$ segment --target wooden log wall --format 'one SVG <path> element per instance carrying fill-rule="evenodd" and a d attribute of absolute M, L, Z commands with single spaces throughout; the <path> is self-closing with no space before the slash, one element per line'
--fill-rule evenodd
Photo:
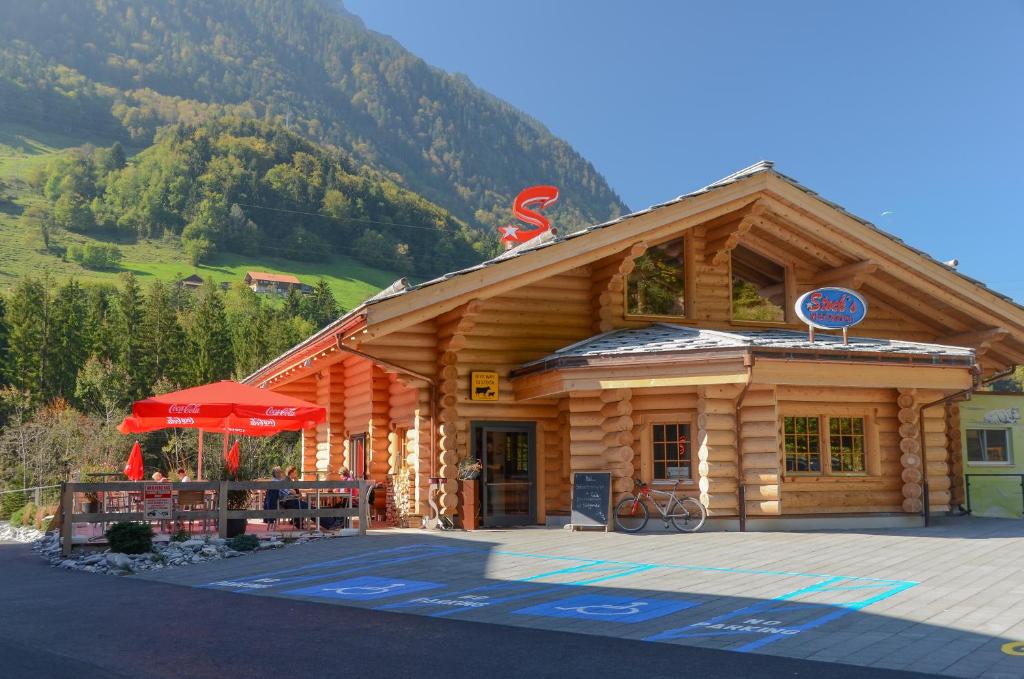
<path fill-rule="evenodd" d="M 780 427 L 783 415 L 795 412 L 806 414 L 816 413 L 855 416 L 870 416 L 874 424 L 866 429 L 866 437 L 874 437 L 877 442 L 877 459 L 872 459 L 868 454 L 867 465 L 869 474 L 865 476 L 809 476 L 785 475 L 781 489 L 781 510 L 784 515 L 806 514 L 903 512 L 904 490 L 908 478 L 913 483 L 920 473 L 907 473 L 903 463 L 902 434 L 913 434 L 914 428 L 901 426 L 896 391 L 891 389 L 851 389 L 824 387 L 778 386 L 777 393 Z M 779 432 L 780 470 L 784 470 L 783 439 Z M 827 451 L 823 451 L 823 464 L 827 463 Z"/>
<path fill-rule="evenodd" d="M 923 414 L 925 429 L 923 446 L 927 464 L 930 512 L 935 513 L 947 512 L 950 508 L 952 496 L 952 483 L 946 426 L 947 422 L 945 405 L 937 405 L 924 410 Z M 929 403 L 943 398 L 946 394 L 940 391 L 918 390 L 917 396 L 922 402 Z"/>
<path fill-rule="evenodd" d="M 779 412 L 775 387 L 767 385 L 752 385 L 745 395 L 739 412 L 741 441 L 742 482 L 744 488 L 747 516 L 776 515 L 782 514 L 781 497 L 781 476 L 780 455 L 781 445 Z M 733 478 L 737 478 L 738 470 L 720 469 L 722 475 L 733 471 Z"/>
<path fill-rule="evenodd" d="M 923 478 L 922 455 L 922 444 L 920 436 L 918 405 L 922 402 L 918 399 L 916 389 L 899 389 L 897 398 L 900 440 L 899 447 L 901 453 L 900 462 L 902 466 L 901 478 L 903 482 L 902 489 L 903 498 L 902 509 L 908 513 L 919 513 L 922 509 L 922 482 Z"/>
<path fill-rule="evenodd" d="M 646 251 L 647 243 L 640 242 L 623 252 L 595 262 L 591 268 L 591 302 L 593 310 L 593 332 L 598 333 L 607 332 L 617 327 L 621 327 L 625 312 L 625 294 L 626 280 L 635 267 L 635 259 Z"/>
<path fill-rule="evenodd" d="M 690 425 L 691 473 L 690 483 L 685 485 L 684 490 L 692 495 L 697 492 L 698 469 L 697 450 L 697 388 L 664 387 L 656 388 L 634 389 L 632 394 L 633 442 L 634 453 L 633 462 L 636 477 L 649 482 L 653 480 L 653 456 L 651 442 L 651 425 L 655 423 L 681 423 Z"/>
<path fill-rule="evenodd" d="M 312 468 L 307 468 L 304 464 L 303 471 L 304 475 L 308 472 L 315 473 L 318 479 L 325 478 L 330 469 L 331 446 L 330 435 L 331 391 L 332 375 L 331 366 L 328 366 L 316 374 L 316 404 L 327 408 L 327 417 L 324 422 L 318 425 L 316 429 L 315 462 Z"/>
<path fill-rule="evenodd" d="M 363 433 L 369 434 L 370 421 L 372 406 L 372 381 L 373 365 L 365 359 L 353 356 L 344 361 L 345 371 L 344 400 L 344 429 L 345 435 L 343 464 L 356 474 L 355 462 L 349 449 L 351 436 Z"/>
<path fill-rule="evenodd" d="M 569 398 L 563 398 L 558 401 L 556 419 L 543 421 L 544 440 L 544 455 L 543 472 L 545 476 L 545 489 L 544 498 L 547 514 L 569 513 L 571 503 L 571 486 L 569 450 Z"/>
<path fill-rule="evenodd" d="M 707 508 L 710 516 L 737 516 L 739 505 L 736 477 L 737 461 L 737 439 L 735 401 L 738 391 L 733 385 L 698 387 L 697 392 L 697 435 L 698 483 L 701 501 Z"/>
<path fill-rule="evenodd" d="M 390 431 L 388 437 L 388 474 L 396 474 L 403 466 L 411 471 L 411 480 L 413 487 L 410 510 L 414 514 L 422 515 L 426 512 L 420 507 L 420 496 L 425 500 L 429 484 L 429 392 L 427 385 L 418 386 L 407 384 L 395 375 L 391 375 L 389 383 L 389 407 Z M 421 452 L 419 444 L 421 437 L 425 444 Z"/>
<path fill-rule="evenodd" d="M 330 453 L 328 473 L 330 478 L 339 478 L 338 471 L 344 463 L 344 457 L 346 437 L 345 420 L 345 362 L 340 360 L 330 366 L 330 407 L 328 411 Z"/>
<path fill-rule="evenodd" d="M 570 472 L 605 471 L 611 472 L 613 499 L 617 501 L 619 495 L 632 489 L 634 475 L 632 437 L 633 424 L 631 398 L 631 391 L 627 389 L 612 389 L 594 392 L 572 392 L 569 399 L 570 451 Z"/>

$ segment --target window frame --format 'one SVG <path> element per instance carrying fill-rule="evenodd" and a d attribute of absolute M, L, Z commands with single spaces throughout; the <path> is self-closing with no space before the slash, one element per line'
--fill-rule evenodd
<path fill-rule="evenodd" d="M 965 464 L 973 466 L 1008 467 L 1015 466 L 1014 460 L 1013 439 L 1013 427 L 987 426 L 971 426 L 964 428 L 964 438 L 963 449 L 965 457 L 964 460 Z M 978 431 L 982 432 L 993 431 L 999 431 L 1004 433 L 1006 437 L 1006 441 L 1007 461 L 992 461 L 988 460 L 980 461 L 970 460 L 967 442 L 967 438 L 970 431 Z M 985 446 L 986 456 L 987 458 L 987 446 Z"/>
<path fill-rule="evenodd" d="M 697 488 L 700 474 L 698 468 L 699 462 L 697 454 L 696 437 L 696 416 L 687 412 L 676 415 L 666 413 L 650 416 L 645 416 L 642 420 L 642 431 L 640 463 L 640 479 L 647 483 L 664 482 L 674 482 L 676 479 L 658 479 L 654 477 L 654 446 L 653 442 L 654 426 L 671 424 L 684 425 L 688 426 L 690 434 L 690 479 L 680 479 L 680 488 Z"/>
<path fill-rule="evenodd" d="M 769 327 L 782 327 L 794 324 L 798 321 L 793 308 L 796 299 L 795 278 L 794 266 L 788 263 L 783 264 L 764 254 L 748 244 L 742 244 L 745 248 L 775 263 L 783 269 L 783 279 L 784 301 L 782 305 L 783 315 L 782 320 L 775 321 L 753 320 L 741 319 L 734 316 L 734 306 L 732 300 L 734 279 L 733 264 L 734 250 L 730 252 L 728 263 L 729 324 L 738 326 Z"/>
<path fill-rule="evenodd" d="M 821 408 L 790 408 L 780 407 L 779 412 L 779 454 L 781 475 L 784 479 L 857 478 L 877 477 L 881 475 L 881 463 L 878 432 L 875 420 L 876 416 L 875 412 L 859 408 L 837 406 Z M 821 462 L 821 471 L 790 471 L 786 469 L 785 432 L 784 420 L 788 417 L 805 417 L 818 418 Z M 836 471 L 832 470 L 830 418 L 862 418 L 864 425 L 864 471 Z"/>
<path fill-rule="evenodd" d="M 630 313 L 629 286 L 629 278 L 633 272 L 624 275 L 622 282 L 622 310 L 624 319 L 628 320 L 656 322 L 660 321 L 687 322 L 694 320 L 694 308 L 695 270 L 696 264 L 693 258 L 693 252 L 692 242 L 688 234 L 676 234 L 648 246 L 647 251 L 675 240 L 682 240 L 683 286 L 683 315 L 640 314 Z M 646 251 L 635 259 L 646 255 Z"/>

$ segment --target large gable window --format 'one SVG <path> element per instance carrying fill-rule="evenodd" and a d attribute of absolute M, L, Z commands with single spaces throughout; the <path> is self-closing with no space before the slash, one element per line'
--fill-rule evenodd
<path fill-rule="evenodd" d="M 785 268 L 773 261 L 741 245 L 732 250 L 732 320 L 737 321 L 784 322 L 786 301 Z"/>
<path fill-rule="evenodd" d="M 626 310 L 629 315 L 649 316 L 680 317 L 685 316 L 685 289 L 684 238 L 678 238 L 652 247 L 634 261 L 635 266 L 628 278 L 626 293 Z"/>

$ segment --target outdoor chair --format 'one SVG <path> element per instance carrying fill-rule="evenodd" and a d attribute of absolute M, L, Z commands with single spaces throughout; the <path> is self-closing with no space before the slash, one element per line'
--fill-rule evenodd
<path fill-rule="evenodd" d="M 204 490 L 182 490 L 178 492 L 178 508 L 181 510 L 206 510 L 206 499 Z M 205 533 L 206 527 L 206 517 L 200 520 L 202 529 Z M 192 527 L 194 519 L 190 518 L 188 522 L 189 524 L 189 533 L 192 534 Z"/>

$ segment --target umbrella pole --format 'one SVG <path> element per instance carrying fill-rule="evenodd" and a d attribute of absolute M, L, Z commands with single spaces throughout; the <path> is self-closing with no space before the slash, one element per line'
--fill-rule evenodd
<path fill-rule="evenodd" d="M 198 446 L 197 477 L 196 478 L 197 482 L 202 480 L 202 467 L 203 445 L 203 431 L 200 427 L 199 431 Z"/>
<path fill-rule="evenodd" d="M 223 458 L 225 462 L 225 468 L 226 464 L 229 446 L 229 433 L 225 430 L 223 440 Z"/>

